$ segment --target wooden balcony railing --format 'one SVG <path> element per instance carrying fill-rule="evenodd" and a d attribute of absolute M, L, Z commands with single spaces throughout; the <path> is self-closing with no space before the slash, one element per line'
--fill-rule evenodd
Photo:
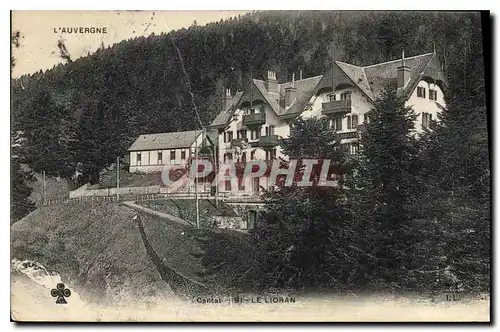
<path fill-rule="evenodd" d="M 248 126 L 259 126 L 265 124 L 266 120 L 266 117 L 264 111 L 260 113 L 244 115 L 243 118 L 243 125 Z"/>
<path fill-rule="evenodd" d="M 328 115 L 342 113 L 347 113 L 351 112 L 351 100 L 339 100 L 337 101 L 332 101 L 324 103 L 322 103 L 322 114 L 324 115 Z"/>

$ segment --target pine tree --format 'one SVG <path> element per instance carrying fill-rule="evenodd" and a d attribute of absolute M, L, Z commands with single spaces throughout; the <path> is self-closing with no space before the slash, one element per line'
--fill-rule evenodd
<path fill-rule="evenodd" d="M 35 209 L 35 205 L 29 198 L 32 191 L 30 184 L 35 180 L 32 172 L 28 170 L 23 169 L 21 164 L 18 158 L 15 155 L 11 160 L 11 224 L 20 219 Z"/>
<path fill-rule="evenodd" d="M 343 191 L 341 186 L 331 187 L 319 186 L 320 171 L 325 160 L 330 160 L 329 174 L 341 174 L 344 170 L 346 159 L 333 130 L 329 126 L 327 120 L 314 118 L 306 120 L 297 119 L 292 126 L 289 139 L 280 144 L 283 151 L 291 160 L 298 160 L 293 186 L 286 186 L 282 179 L 277 181 L 277 190 L 265 194 L 267 214 L 257 225 L 254 232 L 261 254 L 261 263 L 257 268 L 261 269 L 261 280 L 263 284 L 280 288 L 301 288 L 325 286 L 332 282 L 332 267 L 328 264 L 331 245 L 330 233 L 344 227 Z M 317 159 L 321 162 L 314 167 L 309 178 L 313 186 L 297 186 L 305 172 L 304 159 Z M 282 161 L 282 167 L 287 168 L 290 162 Z"/>
<path fill-rule="evenodd" d="M 362 136 L 359 162 L 355 170 L 355 177 L 347 182 L 353 215 L 356 219 L 354 223 L 357 228 L 357 247 L 361 254 L 360 258 L 363 269 L 359 278 L 366 280 L 378 280 L 387 285 L 407 284 L 406 271 L 414 268 L 419 263 L 411 260 L 411 247 L 419 245 L 418 224 L 414 221 L 418 217 L 414 200 L 418 193 L 422 181 L 419 176 L 418 143 L 414 130 L 415 112 L 405 105 L 404 99 L 399 97 L 394 87 L 387 87 L 375 104 L 369 115 L 369 121 Z"/>
<path fill-rule="evenodd" d="M 489 290 L 490 272 L 491 204 L 491 180 L 486 107 L 473 105 L 478 101 L 466 104 L 458 102 L 452 98 L 446 110 L 441 114 L 439 123 L 433 126 L 433 131 L 422 140 L 423 146 L 421 154 L 424 164 L 422 175 L 428 180 L 425 189 L 426 201 L 421 200 L 428 216 L 436 219 L 440 229 L 436 235 L 435 246 L 438 250 L 436 267 L 440 288 L 459 287 L 471 291 L 485 291 Z"/>

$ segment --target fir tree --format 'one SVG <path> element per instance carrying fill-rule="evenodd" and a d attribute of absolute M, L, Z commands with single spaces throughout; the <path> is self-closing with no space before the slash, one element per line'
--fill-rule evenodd
<path fill-rule="evenodd" d="M 419 176 L 418 143 L 414 130 L 416 115 L 412 109 L 405 106 L 405 100 L 399 97 L 395 88 L 387 86 L 369 114 L 369 121 L 362 136 L 359 163 L 356 168 L 354 180 L 348 181 L 353 214 L 356 218 L 357 238 L 363 270 L 359 278 L 366 280 L 380 280 L 383 284 L 395 285 L 407 283 L 405 272 L 419 263 L 412 260 L 412 246 L 416 246 L 421 239 L 417 236 L 419 225 L 414 221 L 418 217 L 413 199 L 418 195 L 422 180 Z"/>
<path fill-rule="evenodd" d="M 260 280 L 263 284 L 280 288 L 303 288 L 329 285 L 332 280 L 332 268 L 329 264 L 330 232 L 335 232 L 335 227 L 344 228 L 343 190 L 342 186 L 330 187 L 321 186 L 320 173 L 324 160 L 330 160 L 329 174 L 341 174 L 345 168 L 346 159 L 333 130 L 329 126 L 327 120 L 314 118 L 306 120 L 297 119 L 291 127 L 290 138 L 281 143 L 282 151 L 293 160 L 298 160 L 293 186 L 286 186 L 284 179 L 277 180 L 277 190 L 265 194 L 267 214 L 257 225 L 254 234 L 261 253 L 260 263 L 257 267 L 261 272 Z M 312 182 L 312 186 L 299 186 L 298 182 L 303 178 L 305 168 L 304 159 L 318 159 L 319 163 L 313 168 L 309 178 Z M 281 167 L 289 167 L 289 162 L 283 161 Z"/>

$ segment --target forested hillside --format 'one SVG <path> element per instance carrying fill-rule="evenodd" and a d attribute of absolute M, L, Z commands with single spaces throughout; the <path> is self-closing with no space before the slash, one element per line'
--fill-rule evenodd
<path fill-rule="evenodd" d="M 368 64 L 400 58 L 403 47 L 408 56 L 432 51 L 434 46 L 444 65 L 450 81 L 450 93 L 478 108 L 485 105 L 481 23 L 481 16 L 477 13 L 349 12 L 258 12 L 201 27 L 194 23 L 190 28 L 157 35 L 126 40 L 83 58 L 71 60 L 65 56 L 61 64 L 47 71 L 12 79 L 12 137 L 21 142 L 16 153 L 21 163 L 26 163 L 35 171 L 68 178 L 78 169 L 83 173 L 82 181 L 97 182 L 99 171 L 125 154 L 126 150 L 138 134 L 192 129 L 199 124 L 195 120 L 194 103 L 199 111 L 202 123 L 209 124 L 220 110 L 224 88 L 229 87 L 234 91 L 242 90 L 250 77 L 261 78 L 267 70 L 274 69 L 280 81 L 290 80 L 293 72 L 297 74 L 302 71 L 304 77 L 321 74 L 332 64 L 332 53 L 339 60 L 356 64 Z"/>

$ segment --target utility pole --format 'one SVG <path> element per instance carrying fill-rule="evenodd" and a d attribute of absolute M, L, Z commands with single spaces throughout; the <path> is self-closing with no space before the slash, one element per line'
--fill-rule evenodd
<path fill-rule="evenodd" d="M 213 169 L 215 173 L 214 172 L 215 188 L 215 204 L 217 209 L 219 208 L 218 193 L 218 164 L 219 162 L 216 149 L 216 144 L 215 142 L 211 142 L 213 143 Z M 217 137 L 217 146 L 218 144 L 218 135 Z"/>
<path fill-rule="evenodd" d="M 199 199 L 198 194 L 197 177 L 194 177 L 195 190 L 196 210 L 196 227 L 200 229 L 199 214 Z M 195 128 L 195 165 L 196 173 L 193 174 L 197 174 L 198 170 L 198 136 L 197 134 L 198 132 Z"/>
<path fill-rule="evenodd" d="M 117 203 L 119 200 L 119 188 L 120 190 L 119 181 L 120 183 L 119 176 L 119 157 L 117 157 L 116 170 L 116 193 Z"/>
<path fill-rule="evenodd" d="M 47 172 L 43 171 L 43 183 L 42 187 L 43 195 L 43 203 L 45 204 L 47 203 L 46 194 L 46 173 Z"/>

